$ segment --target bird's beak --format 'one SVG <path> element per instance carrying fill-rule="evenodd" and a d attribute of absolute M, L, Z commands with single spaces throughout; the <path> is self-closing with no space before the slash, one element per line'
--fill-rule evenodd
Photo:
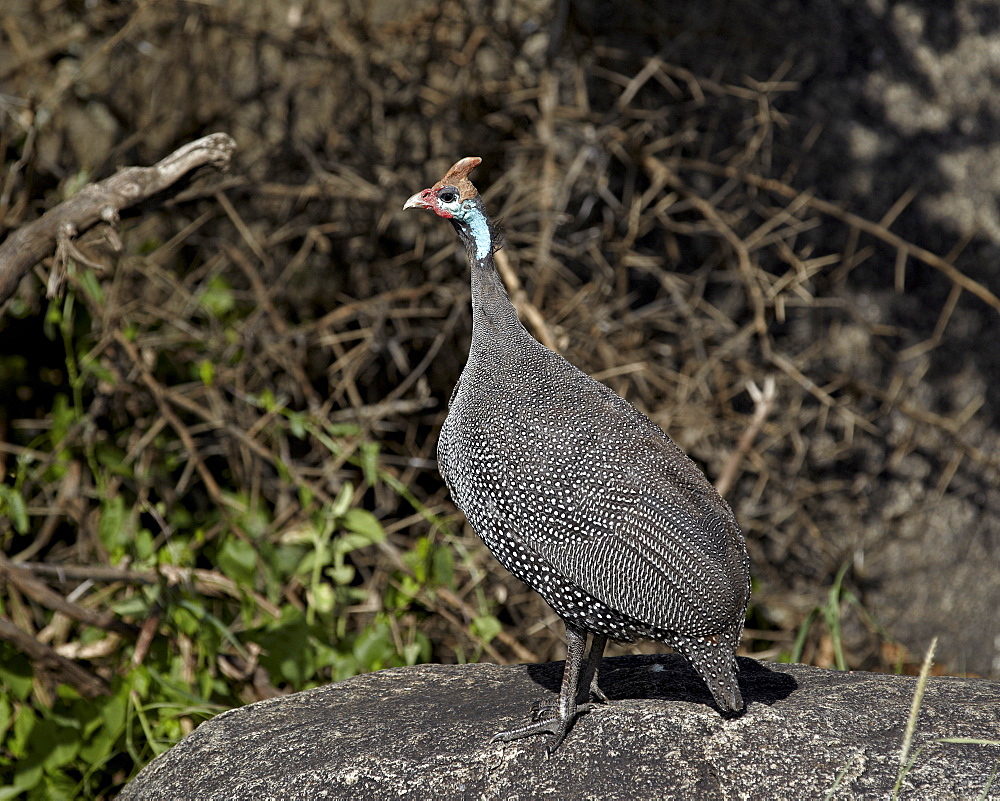
<path fill-rule="evenodd" d="M 423 208 L 428 209 L 432 207 L 423 196 L 427 193 L 427 189 L 414 194 L 404 204 L 403 209 L 416 208 Z"/>

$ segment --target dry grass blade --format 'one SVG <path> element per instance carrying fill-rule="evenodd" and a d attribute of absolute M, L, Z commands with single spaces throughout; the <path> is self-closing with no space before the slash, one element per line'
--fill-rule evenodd
<path fill-rule="evenodd" d="M 932 641 L 925 655 L 916 684 L 909 714 L 905 729 L 899 757 L 900 767 L 896 782 L 893 788 L 892 798 L 898 797 L 902 783 L 910 766 L 910 752 L 922 701 L 937 644 L 936 636 Z"/>

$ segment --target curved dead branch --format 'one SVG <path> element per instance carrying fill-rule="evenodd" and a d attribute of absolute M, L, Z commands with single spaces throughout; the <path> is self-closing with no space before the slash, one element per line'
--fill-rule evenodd
<path fill-rule="evenodd" d="M 10 235 L 0 247 L 0 304 L 13 295 L 20 281 L 36 263 L 54 252 L 60 254 L 59 262 L 76 251 L 71 240 L 99 222 L 115 225 L 122 210 L 131 207 L 168 188 L 193 170 L 206 165 L 222 170 L 227 169 L 236 146 L 235 140 L 226 133 L 215 133 L 185 145 L 151 167 L 127 167 L 101 182 L 87 185 L 75 195 L 44 214 L 37 220 L 20 228 Z M 50 281 L 48 295 L 54 295 L 60 281 Z M 61 265 L 57 264 L 53 274 L 62 273 Z"/>

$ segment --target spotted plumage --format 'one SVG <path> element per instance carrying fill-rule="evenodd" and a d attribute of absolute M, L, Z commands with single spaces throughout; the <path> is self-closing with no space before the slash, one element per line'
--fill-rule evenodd
<path fill-rule="evenodd" d="M 739 711 L 744 705 L 736 679 L 735 651 L 741 635 L 749 594 L 749 565 L 744 539 L 731 511 L 694 463 L 649 419 L 609 389 L 536 341 L 520 323 L 492 261 L 498 236 L 468 175 L 481 159 L 463 158 L 434 186 L 412 196 L 403 208 L 424 207 L 451 221 L 467 249 L 471 267 L 473 334 L 468 360 L 452 396 L 438 445 L 439 467 L 455 502 L 499 561 L 544 598 L 567 624 L 568 654 L 559 704 L 551 717 L 497 736 L 504 741 L 544 731 L 555 735 L 549 750 L 558 746 L 592 694 L 605 701 L 595 681 L 606 640 L 652 639 L 669 645 L 689 659 L 722 711 Z M 585 656 L 588 633 L 593 641 Z"/>

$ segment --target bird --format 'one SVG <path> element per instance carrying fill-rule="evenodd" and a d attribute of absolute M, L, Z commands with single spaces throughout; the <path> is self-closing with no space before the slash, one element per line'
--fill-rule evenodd
<path fill-rule="evenodd" d="M 537 708 L 532 723 L 495 734 L 493 741 L 508 742 L 534 734 L 549 734 L 548 754 L 554 753 L 581 714 L 591 711 L 591 701 L 608 702 L 596 681 L 607 641 L 653 640 L 667 645 L 684 656 L 706 685 L 723 715 L 742 712 L 745 706 L 737 680 L 736 649 L 740 641 L 750 594 L 750 569 L 746 543 L 732 511 L 695 463 L 650 419 L 610 389 L 537 341 L 523 326 L 497 270 L 494 255 L 503 238 L 468 175 L 483 159 L 467 156 L 456 162 L 436 184 L 409 197 L 403 209 L 422 208 L 450 221 L 465 247 L 471 270 L 472 334 L 468 358 L 451 396 L 437 444 L 438 467 L 452 497 L 478 535 L 506 569 L 542 596 L 566 625 L 566 655 L 558 702 Z"/>

